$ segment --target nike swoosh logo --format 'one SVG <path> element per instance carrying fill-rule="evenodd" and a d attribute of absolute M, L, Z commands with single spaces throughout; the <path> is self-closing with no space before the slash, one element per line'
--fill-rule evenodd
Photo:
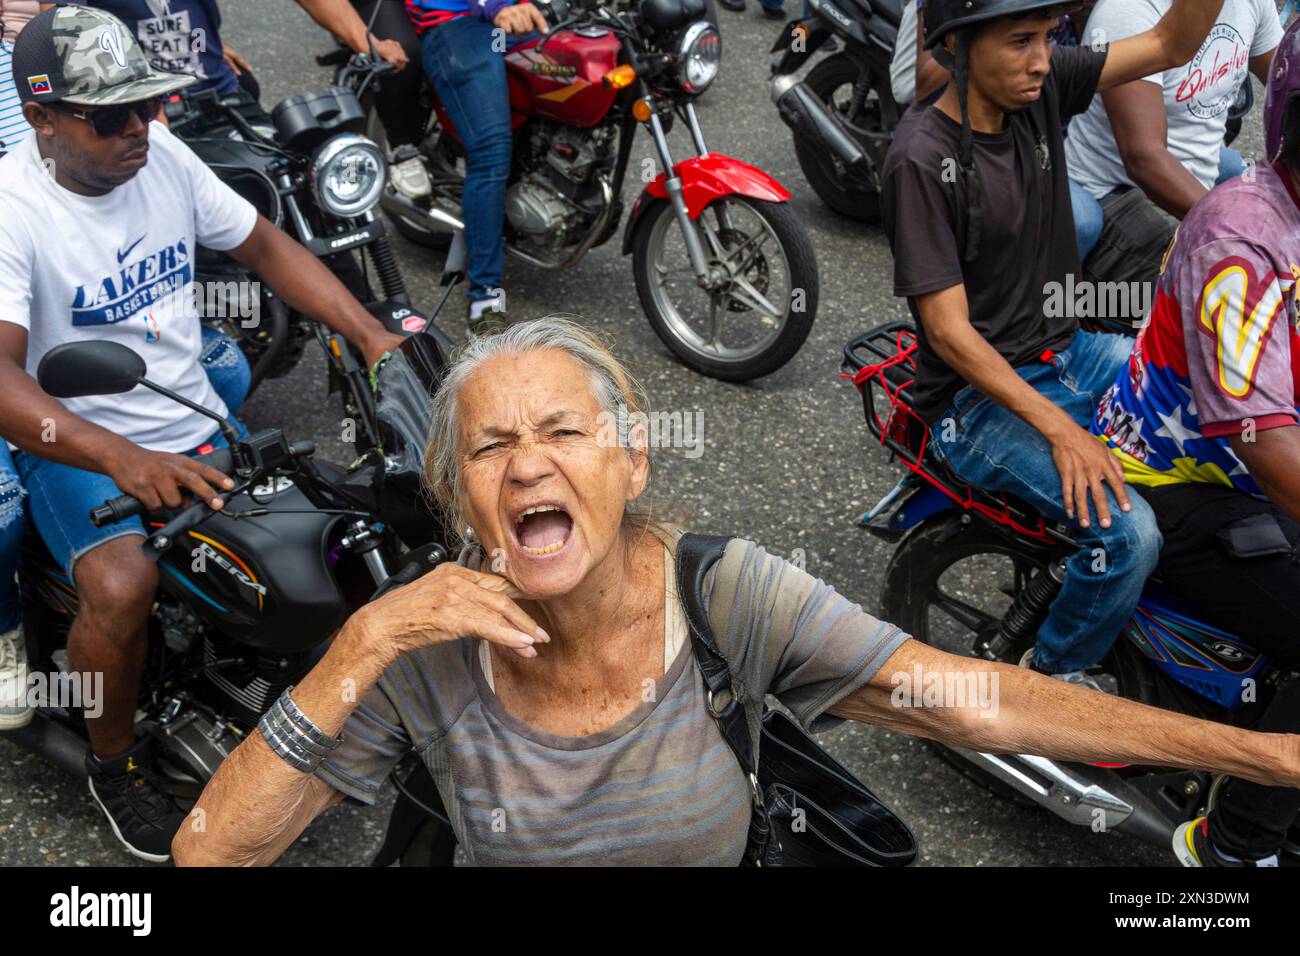
<path fill-rule="evenodd" d="M 140 244 L 148 233 L 140 235 L 142 236 L 129 245 L 125 250 L 121 250 L 117 252 L 117 261 L 120 266 L 124 261 L 134 248 Z"/>

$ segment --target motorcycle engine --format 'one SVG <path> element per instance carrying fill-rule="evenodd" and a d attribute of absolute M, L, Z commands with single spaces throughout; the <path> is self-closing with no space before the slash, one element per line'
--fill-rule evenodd
<path fill-rule="evenodd" d="M 560 231 L 573 210 L 552 188 L 546 175 L 533 173 L 511 186 L 507 192 L 505 210 L 508 221 L 517 232 L 545 240 Z"/>
<path fill-rule="evenodd" d="M 262 654 L 223 638 L 210 631 L 204 634 L 201 648 L 205 682 L 209 689 L 208 700 L 220 701 L 222 713 L 246 726 L 255 726 L 261 715 L 287 687 L 297 682 L 311 667 L 311 652 L 284 656 Z"/>
<path fill-rule="evenodd" d="M 613 148 L 617 133 L 613 126 L 581 130 L 550 123 L 536 123 L 528 138 L 521 165 L 526 172 L 508 190 L 506 198 L 506 218 L 515 232 L 551 249 L 559 248 L 579 238 L 600 211 L 592 203 L 601 195 L 595 178 L 610 169 L 615 159 Z"/>

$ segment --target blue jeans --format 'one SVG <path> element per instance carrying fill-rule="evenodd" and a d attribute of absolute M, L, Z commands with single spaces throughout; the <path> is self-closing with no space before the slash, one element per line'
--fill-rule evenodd
<path fill-rule="evenodd" d="M 1079 260 L 1084 261 L 1100 239 L 1104 223 L 1102 208 L 1097 199 L 1086 189 L 1071 179 L 1069 185 L 1071 204 L 1075 226 Z"/>
<path fill-rule="evenodd" d="M 423 67 L 463 143 L 467 155 L 462 207 L 467 252 L 468 296 L 471 300 L 490 298 L 501 289 L 504 253 L 503 229 L 506 188 L 511 166 L 512 142 L 511 115 L 503 52 L 494 46 L 494 27 L 470 14 L 450 21 L 427 31 L 421 41 Z"/>
<path fill-rule="evenodd" d="M 1221 184 L 1242 175 L 1246 170 L 1247 166 L 1246 162 L 1239 152 L 1225 145 L 1220 150 L 1219 175 L 1215 185 Z"/>
<path fill-rule="evenodd" d="M 1083 669 L 1100 663 L 1136 607 L 1147 577 L 1156 567 L 1162 540 L 1152 508 L 1138 493 L 1130 491 L 1131 512 L 1123 513 L 1107 488 L 1112 527 L 1103 529 L 1093 511 L 1089 528 L 1081 528 L 1067 518 L 1058 474 L 1048 442 L 1036 429 L 969 386 L 957 394 L 953 404 L 932 427 L 933 446 L 964 481 L 989 492 L 1008 492 L 1026 501 L 1048 519 L 1069 523 L 1080 549 L 1068 562 L 1065 583 L 1037 637 L 1035 661 L 1040 670 L 1057 673 Z M 1024 380 L 1087 431 L 1100 400 L 1127 362 L 1133 343 L 1127 336 L 1078 332 L 1070 345 L 1049 363 L 1037 362 L 1015 369 Z"/>
<path fill-rule="evenodd" d="M 10 631 L 20 623 L 22 606 L 16 576 L 24 527 L 24 491 L 7 444 L 0 440 L 0 633 Z"/>
<path fill-rule="evenodd" d="M 28 512 L 55 562 L 73 579 L 73 567 L 77 559 L 110 540 L 127 535 L 145 536 L 144 526 L 139 516 L 99 528 L 90 523 L 89 512 L 106 500 L 123 494 L 111 477 L 95 472 L 87 471 L 19 451 L 14 453 L 14 462 L 28 496 Z M 227 443 L 218 430 L 205 443 L 184 453 L 194 458 L 207 444 L 215 448 L 227 447 Z M 235 424 L 241 437 L 247 434 L 245 427 L 236 420 Z"/>
<path fill-rule="evenodd" d="M 251 381 L 251 369 L 246 358 L 235 342 L 216 330 L 204 325 L 202 329 L 202 341 L 200 362 L 213 388 L 226 405 L 230 416 L 236 415 L 247 395 Z"/>

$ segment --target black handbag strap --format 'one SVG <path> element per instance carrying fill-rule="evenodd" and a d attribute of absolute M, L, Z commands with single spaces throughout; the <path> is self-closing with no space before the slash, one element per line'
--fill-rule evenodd
<path fill-rule="evenodd" d="M 751 819 L 745 862 L 759 866 L 766 857 L 771 827 L 759 783 L 754 743 L 750 733 L 745 703 L 737 691 L 728 662 L 717 646 L 703 604 L 702 596 L 706 574 L 722 557 L 730 538 L 722 536 L 686 534 L 677 541 L 676 562 L 677 592 L 688 626 L 695 655 L 706 685 L 708 710 L 717 722 L 723 737 L 733 751 L 751 787 L 754 807 Z"/>

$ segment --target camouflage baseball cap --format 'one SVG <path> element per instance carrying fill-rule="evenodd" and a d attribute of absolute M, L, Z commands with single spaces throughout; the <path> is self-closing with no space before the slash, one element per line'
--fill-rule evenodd
<path fill-rule="evenodd" d="M 105 11 L 82 6 L 59 5 L 34 17 L 17 37 L 12 57 L 13 79 L 22 102 L 60 101 L 77 105 L 94 106 L 133 102 L 176 91 L 197 81 L 191 76 L 153 70 L 133 33 L 120 19 Z"/>

